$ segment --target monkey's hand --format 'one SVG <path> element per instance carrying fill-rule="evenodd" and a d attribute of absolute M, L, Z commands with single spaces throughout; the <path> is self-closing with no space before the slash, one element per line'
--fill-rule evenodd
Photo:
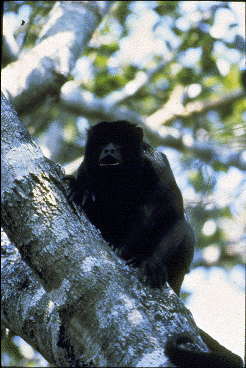
<path fill-rule="evenodd" d="M 139 267 L 139 277 L 140 281 L 149 286 L 154 287 L 161 288 L 167 280 L 168 278 L 167 268 L 165 264 L 159 260 L 158 254 L 155 254 L 145 260 L 142 261 L 138 256 L 134 256 L 127 247 L 123 246 L 115 249 L 116 254 L 123 259 L 126 260 L 126 264 L 135 267 Z"/>
<path fill-rule="evenodd" d="M 121 258 L 125 260 L 127 265 L 137 266 L 138 265 L 139 267 L 139 261 L 137 265 L 137 263 L 138 257 L 134 257 L 130 252 L 128 248 L 124 245 L 122 246 L 120 246 L 114 247 L 115 253 Z"/>
<path fill-rule="evenodd" d="M 76 178 L 72 175 L 64 175 L 62 178 L 62 179 L 64 182 L 68 182 L 69 186 L 71 186 L 75 184 L 76 180 Z"/>
<path fill-rule="evenodd" d="M 68 201 L 70 202 L 74 200 L 77 194 L 76 191 L 76 178 L 72 175 L 64 175 L 62 179 L 63 179 L 63 181 L 68 183 L 69 184 L 69 188 L 66 194 Z"/>
<path fill-rule="evenodd" d="M 84 207 L 89 201 L 95 202 L 95 196 L 93 192 L 89 189 L 84 188 L 84 183 L 80 183 L 76 178 L 71 175 L 65 175 L 63 178 L 64 181 L 69 183 L 69 187 L 70 187 L 67 194 L 68 201 L 70 202 L 75 201 L 79 206 Z"/>
<path fill-rule="evenodd" d="M 139 271 L 139 277 L 142 282 L 151 287 L 160 288 L 164 285 L 168 278 L 167 268 L 165 264 L 164 263 L 159 261 L 156 255 L 153 256 L 143 261 L 140 266 Z"/>

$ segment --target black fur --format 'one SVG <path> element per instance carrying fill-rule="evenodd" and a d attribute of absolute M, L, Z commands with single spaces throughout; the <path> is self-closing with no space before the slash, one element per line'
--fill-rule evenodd
<path fill-rule="evenodd" d="M 159 152 L 143 141 L 143 133 L 142 129 L 126 121 L 103 122 L 89 129 L 84 159 L 78 171 L 77 179 L 72 185 L 70 198 L 82 206 L 91 221 L 101 232 L 103 237 L 117 249 L 118 254 L 130 264 L 139 267 L 141 279 L 153 287 L 160 287 L 167 281 L 178 295 L 185 275 L 189 270 L 193 255 L 195 242 L 193 232 L 184 215 L 183 201 L 181 193 L 177 185 L 168 161 L 165 155 Z"/>

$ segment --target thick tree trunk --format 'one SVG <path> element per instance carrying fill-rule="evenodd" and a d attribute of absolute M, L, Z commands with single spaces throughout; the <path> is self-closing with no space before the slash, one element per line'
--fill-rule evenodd
<path fill-rule="evenodd" d="M 11 242 L 18 248 L 21 258 L 6 239 L 4 258 L 2 304 L 4 325 L 25 339 L 52 363 L 65 366 L 78 366 L 84 364 L 99 366 L 172 366 L 163 352 L 167 336 L 186 330 L 191 332 L 200 349 L 207 350 L 200 338 L 190 312 L 184 306 L 182 302 L 169 287 L 161 290 L 147 288 L 138 281 L 136 271 L 125 265 L 108 246 L 97 231 L 77 208 L 67 202 L 65 195 L 66 188 L 61 178 L 62 172 L 59 167 L 45 158 L 3 96 L 2 101 L 2 226 Z"/>

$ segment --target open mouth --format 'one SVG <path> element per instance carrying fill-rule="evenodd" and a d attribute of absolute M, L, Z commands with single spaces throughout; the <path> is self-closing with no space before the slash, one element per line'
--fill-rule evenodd
<path fill-rule="evenodd" d="M 99 165 L 102 166 L 114 166 L 119 165 L 119 161 L 114 157 L 110 155 L 107 156 L 100 160 Z"/>

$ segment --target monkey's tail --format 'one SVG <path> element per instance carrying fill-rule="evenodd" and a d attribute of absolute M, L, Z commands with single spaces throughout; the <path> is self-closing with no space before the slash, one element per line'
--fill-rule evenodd
<path fill-rule="evenodd" d="M 186 368 L 243 368 L 243 361 L 240 357 L 224 347 L 202 330 L 200 330 L 201 337 L 206 344 L 212 351 L 210 352 L 200 352 L 194 349 L 197 348 L 191 347 L 195 350 L 190 350 L 184 347 L 179 346 L 182 344 L 189 343 L 195 344 L 192 336 L 188 333 L 181 333 L 173 337 L 168 340 L 165 346 L 165 351 L 166 355 L 170 358 L 171 362 L 179 367 Z"/>

